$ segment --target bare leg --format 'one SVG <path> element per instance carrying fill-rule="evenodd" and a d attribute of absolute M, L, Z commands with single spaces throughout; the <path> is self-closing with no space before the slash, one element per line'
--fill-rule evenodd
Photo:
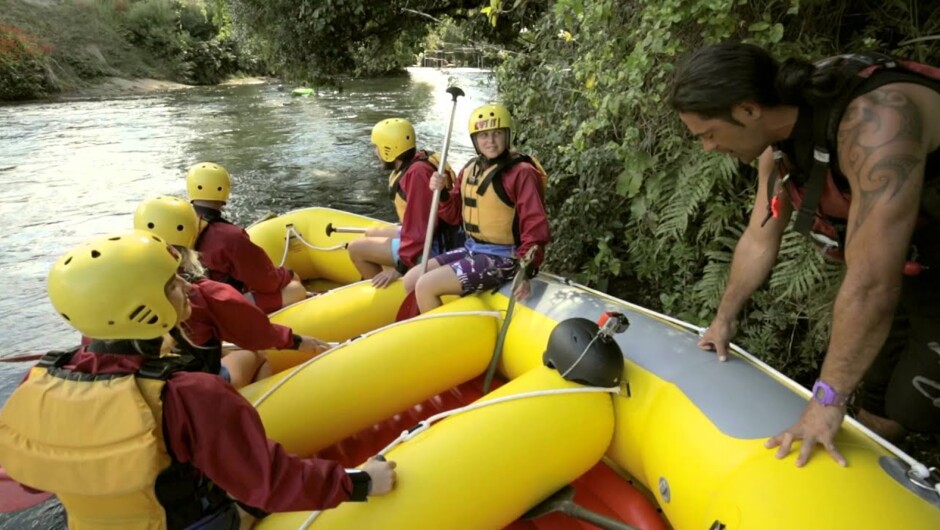
<path fill-rule="evenodd" d="M 905 428 L 893 420 L 876 415 L 860 408 L 856 418 L 864 425 L 886 440 L 894 442 L 900 440 L 906 436 L 907 432 Z"/>
<path fill-rule="evenodd" d="M 436 267 L 430 271 L 430 266 L 436 262 L 432 260 L 429 264 L 429 271 L 418 278 L 415 288 L 415 292 L 420 312 L 424 313 L 442 305 L 441 296 L 449 294 L 458 294 L 462 293 L 462 287 L 456 274 L 451 267 Z"/>
<path fill-rule="evenodd" d="M 348 253 L 354 265 L 360 273 L 363 279 L 371 279 L 382 271 L 384 266 L 394 267 L 391 245 L 392 239 L 384 237 L 364 237 L 350 242 L 348 248 Z"/>
<path fill-rule="evenodd" d="M 231 377 L 231 385 L 237 389 L 242 388 L 254 380 L 255 376 L 262 364 L 266 364 L 266 360 L 263 355 L 249 350 L 233 350 L 224 355 L 221 361 L 223 365 L 227 368 Z"/>
<path fill-rule="evenodd" d="M 401 227 L 398 223 L 394 225 L 377 228 L 370 228 L 364 235 L 365 237 L 392 238 L 396 238 L 400 236 Z"/>
<path fill-rule="evenodd" d="M 266 360 L 265 360 L 258 369 L 252 381 L 255 382 L 264 379 L 273 375 L 273 371 L 270 363 Z"/>
<path fill-rule="evenodd" d="M 282 289 L 281 293 L 282 303 L 282 307 L 284 307 L 303 300 L 307 298 L 307 291 L 303 284 L 298 280 L 292 280 L 289 284 Z"/>
<path fill-rule="evenodd" d="M 403 281 L 405 292 L 410 294 L 414 290 L 419 278 L 422 276 L 421 267 L 419 266 L 415 266 L 408 271 L 403 278 Z M 440 267 L 440 265 L 436 258 L 431 258 L 429 261 L 426 273 L 434 270 Z"/>

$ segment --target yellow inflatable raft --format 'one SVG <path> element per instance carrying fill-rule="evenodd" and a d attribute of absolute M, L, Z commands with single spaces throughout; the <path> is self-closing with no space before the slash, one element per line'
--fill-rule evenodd
<path fill-rule="evenodd" d="M 344 250 L 347 243 L 362 234 L 334 230 L 344 228 L 363 229 L 386 226 L 390 223 L 330 208 L 314 207 L 294 211 L 250 225 L 246 230 L 253 242 L 263 248 L 274 264 L 291 268 L 305 281 L 319 281 L 313 288 L 318 291 L 359 281 L 361 277 Z"/>
<path fill-rule="evenodd" d="M 697 347 L 699 328 L 544 273 L 533 280 L 531 297 L 515 307 L 498 369 L 508 383 L 481 399 L 487 400 L 510 393 L 575 386 L 541 365 L 550 330 L 562 320 L 580 317 L 595 320 L 604 311 L 619 311 L 627 316 L 632 325 L 616 338 L 624 356 L 623 387 L 614 396 L 599 394 L 535 398 L 451 416 L 391 450 L 388 457 L 399 462 L 399 488 L 389 496 L 323 513 L 277 514 L 266 519 L 258 528 L 368 528 L 403 529 L 594 528 L 553 516 L 526 522 L 513 520 L 564 482 L 573 480 L 601 457 L 614 474 L 596 474 L 597 465 L 575 482 L 597 509 L 641 527 L 714 530 L 869 529 L 935 530 L 940 527 L 940 494 L 931 478 L 918 478 L 911 471 L 916 462 L 882 442 L 850 418 L 835 441 L 850 463 L 843 469 L 819 450 L 804 468 L 794 467 L 795 454 L 780 461 L 762 443 L 798 420 L 810 393 L 741 349 L 725 364 Z M 453 301 L 426 316 L 389 326 L 395 304 L 390 293 L 372 293 L 368 282 L 349 288 L 349 306 L 328 317 L 313 310 L 296 323 L 313 322 L 327 330 L 359 315 L 366 323 L 348 333 L 374 325 L 379 329 L 275 378 L 246 388 L 273 436 L 299 452 L 347 459 L 355 466 L 387 445 L 402 428 L 439 411 L 449 393 L 467 393 L 465 382 L 483 372 L 508 303 L 508 289 Z M 631 521 L 625 493 L 606 494 L 620 475 L 644 486 L 668 523 L 642 517 Z M 313 254 L 308 268 L 327 278 L 343 278 Z M 368 299 L 389 295 L 389 306 L 377 304 L 373 321 Z M 329 263 L 343 263 L 336 252 Z"/>

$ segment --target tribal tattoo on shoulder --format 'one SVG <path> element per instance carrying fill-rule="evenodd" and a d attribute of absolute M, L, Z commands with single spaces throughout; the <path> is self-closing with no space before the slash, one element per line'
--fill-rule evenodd
<path fill-rule="evenodd" d="M 877 203 L 894 199 L 901 190 L 911 182 L 916 182 L 923 170 L 924 159 L 922 143 L 924 134 L 919 107 L 903 92 L 890 86 L 879 88 L 852 102 L 847 108 L 838 132 L 839 164 L 843 172 L 853 181 L 853 201 L 859 201 L 857 215 L 848 235 L 849 241 L 869 216 Z"/>

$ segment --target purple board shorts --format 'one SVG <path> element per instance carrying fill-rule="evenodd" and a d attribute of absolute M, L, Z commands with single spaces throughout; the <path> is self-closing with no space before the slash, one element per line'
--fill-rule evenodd
<path fill-rule="evenodd" d="M 512 258 L 480 253 L 471 253 L 465 246 L 448 252 L 433 258 L 442 266 L 448 266 L 455 272 L 462 287 L 462 295 L 480 292 L 489 289 L 494 289 L 506 282 L 512 280 L 517 265 L 516 260 Z"/>

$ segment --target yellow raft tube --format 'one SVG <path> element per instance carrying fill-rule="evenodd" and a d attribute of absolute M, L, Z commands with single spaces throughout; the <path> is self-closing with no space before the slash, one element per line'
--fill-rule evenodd
<path fill-rule="evenodd" d="M 780 461 L 762 443 L 795 422 L 804 409 L 809 392 L 740 349 L 726 364 L 697 347 L 697 327 L 544 273 L 533 281 L 533 296 L 515 307 L 498 370 L 509 382 L 483 400 L 507 393 L 574 386 L 541 367 L 541 356 L 554 325 L 574 316 L 595 320 L 605 309 L 623 312 L 632 324 L 617 340 L 625 356 L 624 387 L 613 397 L 597 394 L 564 397 L 562 407 L 548 399 L 521 400 L 506 408 L 501 404 L 448 418 L 388 453 L 399 465 L 400 486 L 389 496 L 323 513 L 276 514 L 261 522 L 259 529 L 286 528 L 490 529 L 503 527 L 566 480 L 572 480 L 603 455 L 608 463 L 649 490 L 672 528 L 713 530 L 870 529 L 937 530 L 940 526 L 940 496 L 929 481 L 910 476 L 911 458 L 883 443 L 852 419 L 846 421 L 835 442 L 850 463 L 843 469 L 819 449 L 804 468 L 795 468 L 795 453 Z M 349 325 L 347 334 L 362 331 L 366 336 L 337 348 L 320 358 L 243 390 L 258 407 L 271 436 L 304 455 L 358 432 L 484 370 L 508 302 L 508 286 L 497 293 L 461 298 L 434 311 L 438 316 L 382 327 L 393 320 L 394 299 L 370 309 L 370 296 L 384 296 L 365 282 L 350 288 L 348 307 L 332 316 L 311 314 L 295 322 L 298 333 L 310 332 L 304 326 L 322 326 L 323 333 Z M 343 291 L 334 292 L 335 301 L 323 307 L 342 305 Z M 324 266 L 311 266 L 327 277 Z M 366 323 L 352 326 L 358 315 Z"/>
<path fill-rule="evenodd" d="M 321 291 L 335 286 L 348 284 L 361 280 L 360 275 L 353 265 L 344 249 L 346 244 L 362 234 L 332 231 L 337 228 L 363 229 L 386 226 L 390 223 L 359 215 L 329 208 L 313 207 L 291 211 L 282 215 L 253 224 L 246 229 L 252 241 L 263 249 L 276 265 L 288 267 L 297 273 L 305 282 L 318 281 L 313 290 Z"/>

